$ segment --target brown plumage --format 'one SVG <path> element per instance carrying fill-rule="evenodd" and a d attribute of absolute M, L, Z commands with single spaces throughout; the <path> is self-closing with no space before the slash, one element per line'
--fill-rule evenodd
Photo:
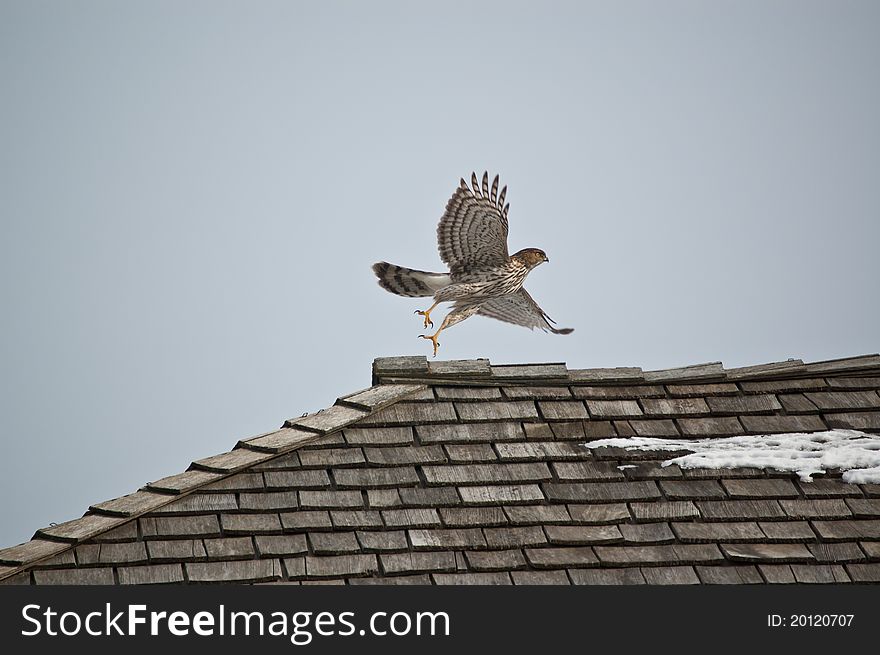
<path fill-rule="evenodd" d="M 433 326 L 429 313 L 441 302 L 454 301 L 453 308 L 434 335 L 420 335 L 433 343 L 435 357 L 439 344 L 436 339 L 440 332 L 475 314 L 481 315 L 533 329 L 538 328 L 558 334 L 570 334 L 571 328 L 558 329 L 552 326 L 553 322 L 524 289 L 523 284 L 529 272 L 540 264 L 549 261 L 545 253 L 538 248 L 526 248 L 509 256 L 507 245 L 509 204 L 505 204 L 507 186 L 498 191 L 499 177 L 495 176 L 490 188 L 488 173 L 484 173 L 481 183 L 473 173 L 470 187 L 463 179 L 449 201 L 437 229 L 440 257 L 449 267 L 449 273 L 431 273 L 380 262 L 372 265 L 380 286 L 392 293 L 409 297 L 432 296 L 435 302 L 428 310 L 415 312 L 424 317 L 424 327 Z"/>

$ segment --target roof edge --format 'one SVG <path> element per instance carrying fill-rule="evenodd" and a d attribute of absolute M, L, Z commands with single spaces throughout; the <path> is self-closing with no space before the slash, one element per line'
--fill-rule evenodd
<path fill-rule="evenodd" d="M 74 548 L 79 544 L 171 503 L 207 485 L 236 474 L 250 467 L 284 455 L 339 431 L 375 412 L 425 389 L 425 384 L 408 383 L 376 385 L 338 398 L 332 406 L 295 419 L 288 419 L 279 430 L 238 441 L 232 450 L 193 461 L 186 471 L 151 482 L 135 492 L 113 499 L 91 505 L 82 517 L 38 529 L 30 541 L 0 550 L 0 582 Z"/>
<path fill-rule="evenodd" d="M 566 385 L 591 385 L 705 383 L 769 380 L 806 377 L 815 375 L 832 376 L 851 374 L 863 375 L 880 373 L 880 353 L 806 363 L 799 359 L 726 369 L 720 361 L 674 368 L 644 371 L 639 367 L 568 369 L 565 363 L 546 363 L 506 365 L 493 365 L 487 359 L 465 360 L 430 361 L 424 356 L 378 358 L 373 361 L 373 385 L 396 385 L 408 383 L 418 383 L 426 385 L 467 385 L 494 386 L 517 384 Z"/>

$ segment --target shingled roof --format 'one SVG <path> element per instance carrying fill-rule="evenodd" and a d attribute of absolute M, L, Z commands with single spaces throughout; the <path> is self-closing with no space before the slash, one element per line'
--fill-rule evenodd
<path fill-rule="evenodd" d="M 727 370 L 719 362 L 657 372 L 631 368 L 570 370 L 563 364 L 493 366 L 486 360 L 429 362 L 423 357 L 376 359 L 371 388 L 342 398 L 322 412 L 287 421 L 278 431 L 241 441 L 231 451 L 193 462 L 187 471 L 152 483 L 130 495 L 93 505 L 82 518 L 38 530 L 32 541 L 0 551 L 0 579 L 9 584 L 113 584 L 238 582 L 478 584 L 614 584 L 844 582 L 880 582 L 880 485 L 843 483 L 833 472 L 809 484 L 790 474 L 760 469 L 683 470 L 659 465 L 665 454 L 583 446 L 585 441 L 615 436 L 704 437 L 852 428 L 880 434 L 880 355 L 805 364 L 798 360 Z"/>

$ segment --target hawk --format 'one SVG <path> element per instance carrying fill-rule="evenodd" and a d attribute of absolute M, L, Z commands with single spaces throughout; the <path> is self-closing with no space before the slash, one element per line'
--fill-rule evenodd
<path fill-rule="evenodd" d="M 537 328 L 557 334 L 570 334 L 574 329 L 553 327 L 554 323 L 522 286 L 531 269 L 549 260 L 542 250 L 528 247 L 509 256 L 507 245 L 509 204 L 505 204 L 506 186 L 498 193 L 499 178 L 496 174 L 490 189 L 488 173 L 484 172 L 481 183 L 473 172 L 470 187 L 463 178 L 448 202 L 437 229 L 440 258 L 449 266 L 449 273 L 424 272 L 383 262 L 375 263 L 372 268 L 381 287 L 394 294 L 410 297 L 433 297 L 434 302 L 427 310 L 414 312 L 424 317 L 424 328 L 433 327 L 431 312 L 442 302 L 453 301 L 453 308 L 434 335 L 419 335 L 432 342 L 435 357 L 439 346 L 437 339 L 441 332 L 475 314 L 481 315 L 532 329 Z"/>

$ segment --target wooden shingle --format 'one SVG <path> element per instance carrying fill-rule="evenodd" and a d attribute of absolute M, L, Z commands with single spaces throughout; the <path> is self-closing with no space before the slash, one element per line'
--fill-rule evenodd
<path fill-rule="evenodd" d="M 718 584 L 863 582 L 880 580 L 880 485 L 846 484 L 835 469 L 809 483 L 789 474 L 757 468 L 682 468 L 661 464 L 675 453 L 584 447 L 585 441 L 608 437 L 711 437 L 817 431 L 835 427 L 880 431 L 880 356 L 804 365 L 797 361 L 725 371 L 718 363 L 644 373 L 641 369 L 569 370 L 563 364 L 491 366 L 488 361 L 428 361 L 423 357 L 376 360 L 373 387 L 341 397 L 333 407 L 289 421 L 286 428 L 240 441 L 235 450 L 195 460 L 189 471 L 164 478 L 135 493 L 94 505 L 85 517 L 39 530 L 38 539 L 0 552 L 0 579 L 23 583 L 186 584 L 234 582 L 304 584 L 626 584 Z"/>
<path fill-rule="evenodd" d="M 379 556 L 383 571 L 389 575 L 409 574 L 423 572 L 446 571 L 453 571 L 457 568 L 455 558 L 452 552 L 408 552 L 404 553 L 383 554 Z"/>
<path fill-rule="evenodd" d="M 129 585 L 184 583 L 183 566 L 179 563 L 172 564 L 154 564 L 146 566 L 118 567 L 117 571 L 119 584 Z"/>
<path fill-rule="evenodd" d="M 191 582 L 208 583 L 248 582 L 267 581 L 280 579 L 283 574 L 280 561 L 275 559 L 260 559 L 256 560 L 244 560 L 201 563 L 197 562 L 184 564 L 187 577 Z"/>

